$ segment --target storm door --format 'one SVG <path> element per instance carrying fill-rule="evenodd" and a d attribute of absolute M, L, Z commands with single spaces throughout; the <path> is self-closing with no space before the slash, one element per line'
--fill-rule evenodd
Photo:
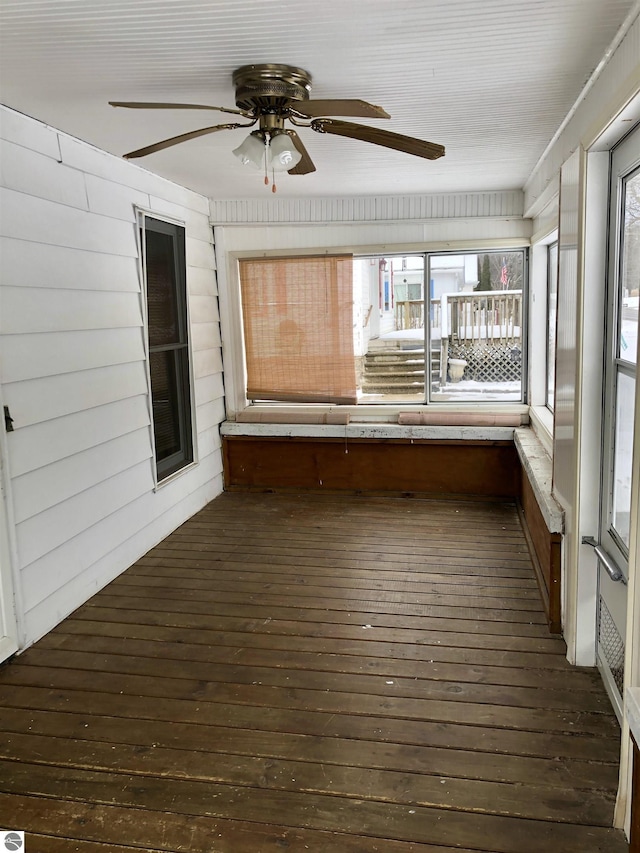
<path fill-rule="evenodd" d="M 640 298 L 640 129 L 636 129 L 612 153 L 610 188 L 610 208 L 607 319 L 607 342 L 605 367 L 604 422 L 604 441 L 602 457 L 600 543 L 596 550 L 598 557 L 598 628 L 597 661 L 614 706 L 621 717 L 624 674 L 624 640 L 626 627 L 628 562 L 629 556 L 632 465 L 634 430 L 634 411 L 637 379 L 639 302 Z"/>

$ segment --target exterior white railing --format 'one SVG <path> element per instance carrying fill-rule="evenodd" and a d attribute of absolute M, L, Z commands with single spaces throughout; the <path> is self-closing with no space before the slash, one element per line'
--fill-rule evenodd
<path fill-rule="evenodd" d="M 480 291 L 444 294 L 440 299 L 432 299 L 430 303 L 430 324 L 433 331 L 438 330 L 442 338 L 449 338 L 459 340 L 507 343 L 520 341 L 522 333 L 522 290 L 503 290 L 501 291 Z M 400 300 L 395 303 L 395 330 L 403 330 L 424 328 L 424 300 Z"/>
<path fill-rule="evenodd" d="M 447 294 L 443 295 L 441 316 L 447 320 L 441 329 L 442 338 L 448 337 L 453 340 L 482 341 L 501 343 L 515 343 L 520 341 L 522 333 L 522 291 L 475 291 L 471 293 Z"/>
<path fill-rule="evenodd" d="M 395 302 L 395 330 L 418 329 L 424 327 L 424 303 L 421 298 L 420 300 L 400 300 Z M 431 327 L 440 327 L 441 299 L 432 299 L 430 303 Z"/>
<path fill-rule="evenodd" d="M 470 293 L 446 293 L 439 299 L 431 299 L 430 316 L 431 331 L 440 333 L 431 337 L 463 341 L 483 341 L 499 343 L 516 343 L 522 338 L 522 290 L 483 290 Z M 422 298 L 396 301 L 395 310 L 395 327 L 397 331 L 405 329 L 421 329 L 424 325 L 424 303 Z"/>

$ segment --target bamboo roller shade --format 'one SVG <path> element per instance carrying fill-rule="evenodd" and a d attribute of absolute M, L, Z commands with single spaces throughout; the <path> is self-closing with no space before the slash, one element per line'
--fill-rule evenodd
<path fill-rule="evenodd" d="M 353 289 L 352 256 L 348 255 L 333 256 L 240 260 L 240 275 L 247 370 L 247 399 L 305 402 L 357 403 L 353 335 Z"/>

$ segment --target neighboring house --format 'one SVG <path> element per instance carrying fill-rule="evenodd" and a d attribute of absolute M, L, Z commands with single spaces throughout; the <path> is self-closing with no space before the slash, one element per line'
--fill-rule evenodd
<path fill-rule="evenodd" d="M 484 246 L 530 246 L 531 296 L 529 307 L 529 405 L 511 409 L 528 412 L 541 443 L 553 457 L 554 494 L 564 510 L 562 623 L 571 662 L 593 666 L 596 650 L 597 560 L 581 537 L 597 532 L 603 426 L 603 316 L 610 150 L 640 118 L 640 19 L 636 19 L 520 191 L 424 198 L 421 208 L 394 199 L 394 221 L 381 226 L 367 198 L 352 207 L 323 198 L 327 221 L 318 226 L 317 208 L 279 202 L 280 224 L 266 225 L 272 199 L 262 201 L 263 219 L 258 226 L 241 204 L 207 199 L 10 109 L 2 108 L 2 236 L 0 308 L 1 400 L 9 430 L 0 437 L 3 491 L 0 551 L 3 658 L 32 644 L 223 489 L 220 423 L 238 416 L 247 405 L 236 260 L 264 252 L 336 250 L 348 245 L 426 251 L 424 234 L 435 252 L 452 241 L 481 251 Z M 617 517 L 629 549 L 630 601 L 625 612 L 627 649 L 625 686 L 640 686 L 640 597 L 637 578 L 640 562 L 637 513 L 640 484 L 636 430 L 625 451 L 629 464 Z M 161 306 L 149 306 L 144 291 L 143 247 L 148 276 L 154 243 L 149 234 L 162 234 L 172 245 L 171 263 L 178 269 L 184 243 L 184 290 L 166 273 L 182 331 L 157 324 L 157 339 L 148 333 Z M 560 233 L 555 399 L 547 397 L 554 361 L 547 362 L 549 334 L 556 331 L 549 288 L 548 249 Z M 633 406 L 636 370 L 616 359 L 608 359 L 625 395 L 607 399 L 606 412 Z M 382 333 L 392 308 L 383 288 L 381 305 L 373 305 L 369 335 Z M 478 270 L 455 267 L 456 289 L 473 289 Z M 637 169 L 640 147 L 637 129 L 620 168 Z M 149 376 L 164 369 L 166 396 L 151 400 Z M 375 292 L 366 280 L 360 284 L 372 303 Z M 397 419 L 398 409 L 380 414 L 381 420 Z M 169 361 L 181 346 L 187 361 Z M 627 788 L 627 765 L 623 762 L 623 795 Z M 622 757 L 629 753 L 625 728 Z M 610 679 L 621 666 L 611 663 Z M 154 231 L 156 220 L 169 227 Z M 626 807 L 621 796 L 619 820 Z"/>

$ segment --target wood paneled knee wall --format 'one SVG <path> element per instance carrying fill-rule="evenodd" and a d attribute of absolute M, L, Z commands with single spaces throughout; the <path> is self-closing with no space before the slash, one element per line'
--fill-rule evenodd
<path fill-rule="evenodd" d="M 343 492 L 478 498 L 493 499 L 518 499 L 520 492 L 520 463 L 513 443 L 508 441 L 453 441 L 394 439 L 358 439 L 226 436 L 223 443 L 225 489 L 339 491 Z"/>

